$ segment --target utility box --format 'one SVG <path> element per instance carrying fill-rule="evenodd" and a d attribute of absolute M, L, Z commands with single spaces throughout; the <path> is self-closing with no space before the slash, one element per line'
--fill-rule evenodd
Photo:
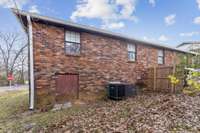
<path fill-rule="evenodd" d="M 107 89 L 108 98 L 114 100 L 122 100 L 122 99 L 136 95 L 136 89 L 134 85 L 127 84 L 118 82 L 112 82 L 108 84 Z"/>

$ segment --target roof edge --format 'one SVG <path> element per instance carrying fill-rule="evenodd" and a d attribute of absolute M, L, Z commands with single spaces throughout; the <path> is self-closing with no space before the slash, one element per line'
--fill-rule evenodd
<path fill-rule="evenodd" d="M 200 41 L 191 41 L 189 42 L 184 42 L 176 46 L 176 48 L 178 48 L 185 45 L 194 44 L 200 44 Z"/>
<path fill-rule="evenodd" d="M 20 23 L 22 23 L 24 22 L 21 22 L 20 17 L 25 16 L 31 16 L 29 17 L 34 18 L 49 22 L 57 24 L 59 24 L 75 28 L 81 29 L 86 31 L 90 31 L 94 32 L 108 36 L 111 36 L 127 40 L 140 42 L 140 43 L 151 46 L 159 48 L 168 49 L 174 51 L 190 54 L 194 54 L 193 53 L 186 51 L 171 47 L 167 46 L 163 46 L 163 44 L 153 43 L 155 42 L 149 42 L 131 37 L 126 36 L 119 33 L 116 33 L 109 31 L 94 27 L 80 24 L 75 23 L 54 18 L 41 15 L 34 13 L 27 12 L 22 10 L 18 10 L 13 8 L 11 9 L 14 15 L 19 19 Z M 24 26 L 22 27 L 25 28 Z M 23 25 L 25 24 L 21 24 Z"/>

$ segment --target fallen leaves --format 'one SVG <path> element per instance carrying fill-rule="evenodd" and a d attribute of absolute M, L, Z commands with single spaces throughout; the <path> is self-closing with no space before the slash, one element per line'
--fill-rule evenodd
<path fill-rule="evenodd" d="M 86 105 L 88 106 L 84 111 L 68 116 L 61 122 L 56 122 L 52 125 L 43 131 L 47 132 L 51 131 L 58 132 L 124 132 L 122 133 L 131 132 L 162 132 L 170 132 L 174 131 L 187 132 L 200 132 L 200 96 L 192 97 L 185 95 L 179 94 L 175 95 L 165 94 L 157 94 L 145 94 L 141 95 L 121 101 L 105 101 L 96 103 L 92 105 Z"/>

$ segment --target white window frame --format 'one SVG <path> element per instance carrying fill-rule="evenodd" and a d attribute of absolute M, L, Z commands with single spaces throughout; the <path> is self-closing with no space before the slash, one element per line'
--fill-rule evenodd
<path fill-rule="evenodd" d="M 136 60 L 137 53 L 136 52 L 136 45 L 134 44 L 128 43 L 127 45 L 128 57 L 128 61 L 130 61 L 135 62 Z M 131 57 L 131 58 L 130 59 L 130 57 Z M 133 57 L 133 58 L 132 59 L 132 57 Z"/>
<path fill-rule="evenodd" d="M 80 53 L 81 48 L 80 39 L 80 33 L 78 32 L 71 31 L 65 30 L 65 53 L 69 55 L 79 55 Z"/>
<path fill-rule="evenodd" d="M 165 63 L 165 55 L 164 50 L 160 49 L 159 51 L 158 49 L 158 55 L 157 62 L 160 66 L 161 65 Z M 160 63 L 160 61 L 161 61 L 161 62 Z"/>

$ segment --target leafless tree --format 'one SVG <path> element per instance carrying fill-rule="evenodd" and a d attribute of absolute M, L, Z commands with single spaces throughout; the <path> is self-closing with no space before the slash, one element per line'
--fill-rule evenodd
<path fill-rule="evenodd" d="M 3 66 L 2 66 L 5 71 L 5 75 L 8 76 L 10 74 L 14 74 L 15 69 L 18 69 L 19 67 L 20 61 L 23 61 L 20 63 L 24 65 L 25 61 L 25 57 L 23 57 L 28 55 L 23 54 L 26 52 L 24 52 L 27 47 L 27 39 L 22 34 L 18 33 L 4 33 L 0 32 L 0 53 L 1 61 Z"/>
<path fill-rule="evenodd" d="M 16 80 L 20 81 L 18 82 L 24 84 L 25 82 L 25 77 L 27 81 L 28 74 L 27 76 L 28 72 L 27 74 L 28 68 L 28 55 L 27 57 L 28 53 L 27 48 L 25 48 L 20 54 L 18 58 L 15 66 L 16 73 L 15 75 L 19 78 Z"/>

